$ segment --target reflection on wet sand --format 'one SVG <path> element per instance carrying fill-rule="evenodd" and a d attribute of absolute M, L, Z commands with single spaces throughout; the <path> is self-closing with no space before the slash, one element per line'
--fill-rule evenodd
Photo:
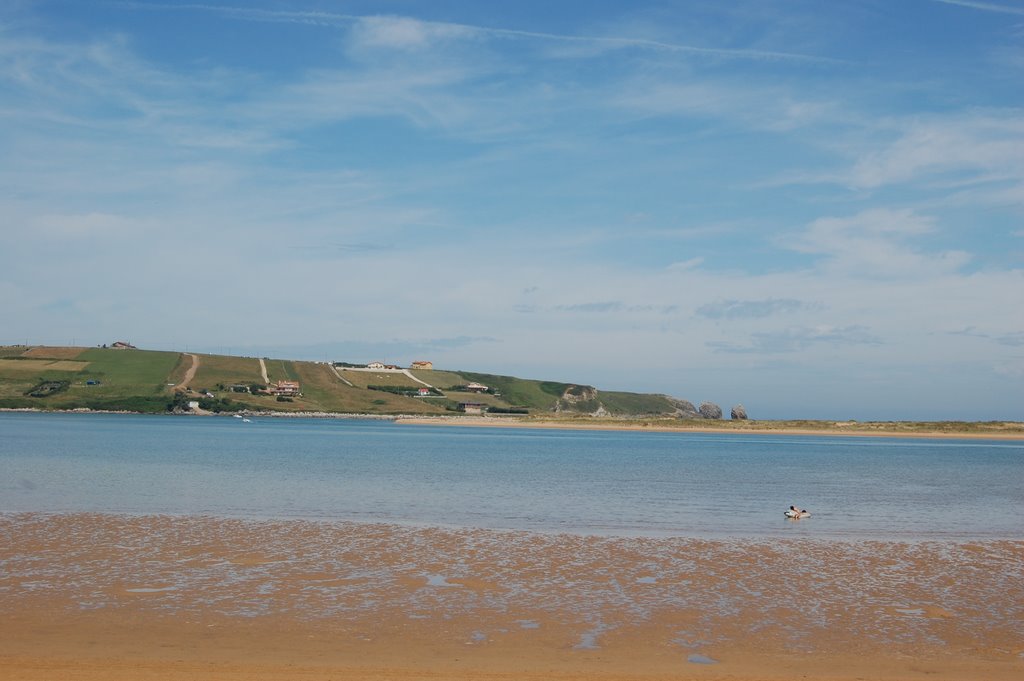
<path fill-rule="evenodd" d="M 263 665 L 260 669 L 281 671 L 290 664 L 333 670 L 337 679 L 357 668 L 441 671 L 456 679 L 467 669 L 481 673 L 621 674 L 623 678 L 719 674 L 750 678 L 829 670 L 894 679 L 934 670 L 933 678 L 969 678 L 983 670 L 985 678 L 1013 678 L 1024 670 L 1024 542 L 925 543 L 618 538 L 342 523 L 247 521 L 192 517 L 26 514 L 0 517 L 0 661 L 23 670 L 59 659 L 130 661 L 175 664 Z"/>

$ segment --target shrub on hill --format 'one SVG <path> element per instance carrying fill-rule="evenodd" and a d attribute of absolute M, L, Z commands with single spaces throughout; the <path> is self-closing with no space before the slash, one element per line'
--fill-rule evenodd
<path fill-rule="evenodd" d="M 70 381 L 66 380 L 44 380 L 39 383 L 24 393 L 25 396 L 37 398 L 45 398 L 67 390 L 70 385 Z"/>

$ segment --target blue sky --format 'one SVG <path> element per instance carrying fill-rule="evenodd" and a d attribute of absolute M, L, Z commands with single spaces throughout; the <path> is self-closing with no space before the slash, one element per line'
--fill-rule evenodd
<path fill-rule="evenodd" d="M 13 0 L 0 10 L 0 343 L 96 344 L 124 338 L 144 347 L 355 361 L 431 359 L 437 366 L 591 384 L 746 407 L 753 418 L 1024 419 L 1024 1 L 687 2 L 102 2 Z"/>

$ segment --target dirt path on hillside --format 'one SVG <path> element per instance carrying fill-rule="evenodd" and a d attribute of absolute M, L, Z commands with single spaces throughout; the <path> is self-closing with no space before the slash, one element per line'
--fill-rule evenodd
<path fill-rule="evenodd" d="M 259 361 L 261 372 L 262 377 L 265 384 L 269 386 L 270 382 L 267 371 L 267 368 L 264 359 L 260 357 Z"/>
<path fill-rule="evenodd" d="M 402 369 L 402 373 L 411 379 L 429 388 L 434 388 L 429 384 L 416 377 L 407 369 Z"/>
<path fill-rule="evenodd" d="M 191 357 L 192 362 L 190 367 L 186 372 L 182 380 L 179 384 L 178 388 L 182 390 L 188 389 L 189 384 L 194 378 L 200 363 L 200 361 L 197 355 L 190 353 L 184 353 Z"/>
<path fill-rule="evenodd" d="M 334 374 L 343 382 L 347 385 L 351 387 L 355 387 L 353 383 L 344 378 L 335 366 L 331 363 L 330 367 Z"/>

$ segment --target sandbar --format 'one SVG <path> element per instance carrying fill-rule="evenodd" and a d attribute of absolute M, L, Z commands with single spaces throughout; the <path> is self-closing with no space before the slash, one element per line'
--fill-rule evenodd
<path fill-rule="evenodd" d="M 407 425 L 437 425 L 479 427 L 581 430 L 639 432 L 812 436 L 954 439 L 1024 440 L 1024 426 L 1019 423 L 1006 423 L 1000 428 L 973 430 L 942 429 L 938 423 L 930 430 L 927 423 L 922 429 L 901 428 L 899 422 L 891 423 L 821 422 L 828 427 L 797 427 L 770 422 L 749 421 L 728 426 L 700 425 L 701 421 L 677 421 L 667 424 L 665 420 L 606 421 L 576 418 L 557 420 L 495 416 L 404 416 L 395 418 L 395 423 Z"/>

